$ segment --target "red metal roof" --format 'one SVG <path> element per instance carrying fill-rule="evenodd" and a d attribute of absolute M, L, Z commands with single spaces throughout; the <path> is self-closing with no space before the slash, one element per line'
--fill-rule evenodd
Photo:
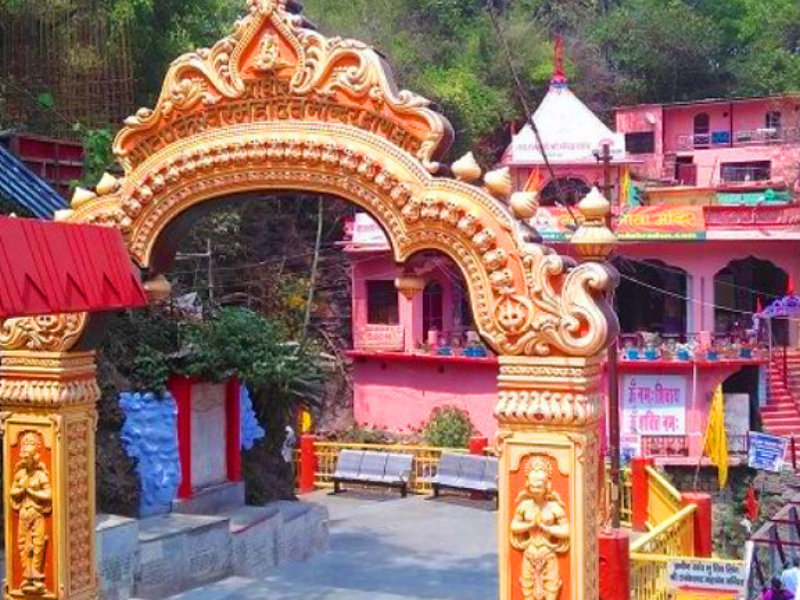
<path fill-rule="evenodd" d="M 56 313 L 87 312 L 103 312 L 143 306 L 147 304 L 146 295 L 119 231 L 113 228 L 4 217 L 0 217 L 0 318 Z"/>

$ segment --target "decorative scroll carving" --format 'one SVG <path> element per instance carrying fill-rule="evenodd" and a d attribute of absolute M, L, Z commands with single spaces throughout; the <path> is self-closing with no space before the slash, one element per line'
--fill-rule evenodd
<path fill-rule="evenodd" d="M 562 584 L 558 561 L 559 555 L 570 551 L 570 529 L 565 505 L 557 493 L 552 488 L 552 464 L 547 456 L 534 455 L 529 457 L 525 466 L 526 483 L 516 502 L 516 508 L 510 527 L 510 545 L 523 553 L 520 581 L 524 600 L 559 600 Z"/>
<path fill-rule="evenodd" d="M 49 471 L 40 458 L 43 442 L 41 434 L 35 431 L 28 431 L 21 433 L 19 459 L 15 467 L 13 480 L 9 494 L 12 509 L 18 516 L 17 541 L 23 580 L 20 589 L 23 593 L 35 596 L 43 596 L 48 592 L 45 583 L 44 567 L 48 543 L 47 528 L 47 520 L 52 508 L 52 491 Z"/>
<path fill-rule="evenodd" d="M 495 410 L 495 417 L 503 423 L 530 424 L 541 424 L 565 426 L 592 424 L 599 419 L 600 415 L 598 398 L 581 394 L 526 391 L 501 391 Z"/>
<path fill-rule="evenodd" d="M 9 319 L 3 322 L 0 328 L 0 346 L 4 351 L 13 350 L 24 350 L 48 352 L 65 352 L 69 350 L 76 344 L 83 332 L 87 322 L 87 313 L 71 313 Z"/>

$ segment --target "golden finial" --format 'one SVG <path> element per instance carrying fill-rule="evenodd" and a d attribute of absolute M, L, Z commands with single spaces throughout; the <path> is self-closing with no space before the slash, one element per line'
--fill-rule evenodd
<path fill-rule="evenodd" d="M 119 188 L 120 183 L 118 179 L 107 172 L 105 172 L 96 186 L 96 191 L 99 196 L 107 195 L 116 192 Z"/>
<path fill-rule="evenodd" d="M 571 243 L 576 250 L 584 260 L 600 262 L 607 260 L 616 247 L 618 240 L 607 224 L 607 218 L 611 209 L 611 204 L 595 186 L 580 202 L 577 207 L 583 218 L 582 222 L 572 237 Z"/>
<path fill-rule="evenodd" d="M 482 170 L 475 158 L 472 152 L 469 152 L 452 164 L 451 168 L 452 172 L 458 180 L 471 183 L 479 179 L 482 174 Z"/>
<path fill-rule="evenodd" d="M 509 197 L 512 191 L 512 183 L 509 167 L 502 167 L 486 174 L 484 178 L 484 182 L 488 191 L 497 198 L 501 199 L 505 199 Z"/>
<path fill-rule="evenodd" d="M 526 220 L 531 218 L 535 215 L 539 205 L 538 200 L 539 196 L 537 192 L 517 192 L 511 195 L 510 206 L 514 217 L 521 220 Z"/>
<path fill-rule="evenodd" d="M 97 198 L 97 194 L 91 191 L 81 187 L 77 187 L 74 192 L 71 201 L 71 206 L 73 209 L 77 209 L 94 199 Z"/>

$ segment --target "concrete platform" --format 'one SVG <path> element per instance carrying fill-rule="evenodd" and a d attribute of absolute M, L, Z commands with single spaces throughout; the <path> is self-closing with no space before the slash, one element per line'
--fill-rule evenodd
<path fill-rule="evenodd" d="M 491 600 L 497 598 L 496 547 L 496 513 L 492 508 L 493 503 L 454 497 L 441 500 L 429 500 L 419 497 L 399 498 L 395 495 L 348 493 L 329 497 L 325 492 L 303 497 L 327 509 L 330 516 L 331 549 L 303 563 L 293 563 L 268 572 L 261 578 L 235 577 L 177 595 L 169 600 L 472 600 Z"/>

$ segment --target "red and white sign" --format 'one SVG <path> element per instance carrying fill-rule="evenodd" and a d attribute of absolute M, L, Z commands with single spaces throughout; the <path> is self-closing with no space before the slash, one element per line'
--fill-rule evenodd
<path fill-rule="evenodd" d="M 686 414 L 688 378 L 681 375 L 657 375 L 627 374 L 622 379 L 622 388 L 620 392 L 622 400 L 622 435 L 657 436 L 686 436 Z"/>

